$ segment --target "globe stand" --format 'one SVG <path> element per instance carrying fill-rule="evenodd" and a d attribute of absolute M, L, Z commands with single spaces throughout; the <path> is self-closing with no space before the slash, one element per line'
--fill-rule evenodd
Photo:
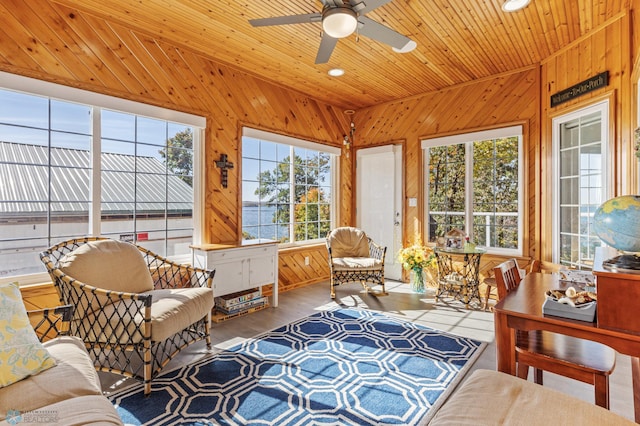
<path fill-rule="evenodd" d="M 638 274 L 640 274 L 640 256 L 632 254 L 625 254 L 614 257 L 603 262 L 603 268 L 610 271 L 615 272 Z"/>

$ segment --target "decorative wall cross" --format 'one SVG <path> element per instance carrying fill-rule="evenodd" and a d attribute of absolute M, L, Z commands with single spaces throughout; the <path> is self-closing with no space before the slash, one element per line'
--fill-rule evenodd
<path fill-rule="evenodd" d="M 223 188 L 227 188 L 228 184 L 228 169 L 232 169 L 234 166 L 234 162 L 227 162 L 227 154 L 221 154 L 220 160 L 215 162 L 216 166 L 221 169 L 221 182 Z"/>

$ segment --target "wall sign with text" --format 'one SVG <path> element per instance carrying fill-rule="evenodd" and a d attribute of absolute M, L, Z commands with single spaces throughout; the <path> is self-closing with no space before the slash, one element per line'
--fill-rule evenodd
<path fill-rule="evenodd" d="M 604 87 L 608 85 L 608 79 L 609 75 L 608 70 L 584 81 L 552 95 L 551 96 L 550 104 L 552 108 L 573 99 L 597 89 Z"/>

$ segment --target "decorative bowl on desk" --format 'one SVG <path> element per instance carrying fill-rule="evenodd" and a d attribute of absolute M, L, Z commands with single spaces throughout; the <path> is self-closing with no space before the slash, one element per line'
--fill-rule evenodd
<path fill-rule="evenodd" d="M 596 293 L 584 291 L 578 292 L 572 287 L 570 287 L 566 290 L 551 290 L 546 293 L 546 299 L 542 307 L 543 314 L 590 322 L 594 322 L 596 318 L 597 298 Z"/>

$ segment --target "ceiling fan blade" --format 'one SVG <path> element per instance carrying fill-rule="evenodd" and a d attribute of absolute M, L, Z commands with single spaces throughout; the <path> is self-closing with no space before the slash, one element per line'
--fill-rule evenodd
<path fill-rule="evenodd" d="M 266 26 L 283 25 L 305 23 L 320 22 L 323 16 L 319 13 L 311 13 L 309 14 L 293 15 L 276 17 L 256 19 L 249 20 L 249 22 L 253 27 Z"/>
<path fill-rule="evenodd" d="M 329 36 L 325 34 L 323 34 L 318 52 L 316 57 L 315 64 L 320 64 L 327 63 L 338 41 L 338 39 Z"/>
<path fill-rule="evenodd" d="M 359 24 L 358 29 L 359 34 L 360 34 L 373 39 L 389 45 L 398 49 L 402 49 L 411 39 L 365 16 L 359 16 L 358 19 Z"/>
<path fill-rule="evenodd" d="M 363 15 L 370 11 L 386 4 L 392 0 L 368 0 L 364 1 L 360 0 L 351 0 L 351 5 L 359 14 Z"/>

